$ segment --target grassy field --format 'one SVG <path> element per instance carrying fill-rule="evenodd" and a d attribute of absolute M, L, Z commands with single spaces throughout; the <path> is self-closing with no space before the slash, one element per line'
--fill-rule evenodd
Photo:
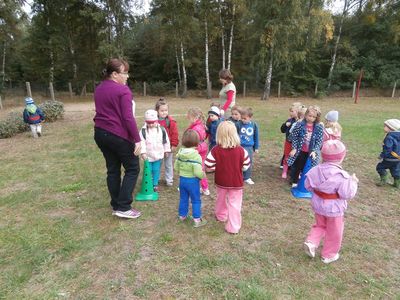
<path fill-rule="evenodd" d="M 288 107 L 295 99 L 274 99 L 266 103 L 254 98 L 237 99 L 241 105 L 253 107 L 256 119 L 261 129 L 261 150 L 255 158 L 253 179 L 257 184 L 245 187 L 243 206 L 243 226 L 239 235 L 225 234 L 223 224 L 216 222 L 213 216 L 215 193 L 212 174 L 208 175 L 211 183 L 211 196 L 203 197 L 203 212 L 209 223 L 204 227 L 195 229 L 188 223 L 177 223 L 177 208 L 179 197 L 176 187 L 171 188 L 161 185 L 160 201 L 133 203 L 143 214 L 138 220 L 122 220 L 112 216 L 105 180 L 105 165 L 103 157 L 93 141 L 93 103 L 67 105 L 65 119 L 44 125 L 44 137 L 34 141 L 27 132 L 0 142 L 0 246 L 0 299 L 250 299 L 285 299 L 292 298 L 331 299 L 400 298 L 400 191 L 388 186 L 380 188 L 374 185 L 378 178 L 375 168 L 383 137 L 383 120 L 400 116 L 399 101 L 384 99 L 363 99 L 356 105 L 349 99 L 329 99 L 325 100 L 299 99 L 306 104 L 318 104 L 325 114 L 330 109 L 340 110 L 340 121 L 344 129 L 343 139 L 348 147 L 348 154 L 343 167 L 350 173 L 355 172 L 360 180 L 358 196 L 349 205 L 342 251 L 340 261 L 326 266 L 317 258 L 312 260 L 303 253 L 302 244 L 313 221 L 313 215 L 308 201 L 291 197 L 288 183 L 280 178 L 279 160 L 281 155 L 284 135 L 279 132 L 280 124 L 286 120 Z M 206 111 L 210 102 L 205 99 L 170 99 L 170 113 L 176 116 L 181 132 L 188 125 L 184 116 L 189 106 L 199 106 Z M 137 98 L 137 115 L 142 116 L 145 110 L 152 107 L 156 98 Z M 137 118 L 140 125 L 144 118 Z"/>

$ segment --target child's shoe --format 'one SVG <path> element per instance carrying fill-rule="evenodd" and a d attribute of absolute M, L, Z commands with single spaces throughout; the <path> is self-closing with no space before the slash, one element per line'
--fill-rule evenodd
<path fill-rule="evenodd" d="M 297 188 L 298 186 L 298 184 L 296 183 L 292 183 L 292 188 Z"/>
<path fill-rule="evenodd" d="M 394 187 L 399 189 L 400 187 L 400 179 L 394 179 L 393 187 L 394 185 Z"/>
<path fill-rule="evenodd" d="M 305 252 L 309 257 L 314 258 L 315 256 L 316 246 L 310 242 L 309 243 L 308 241 L 304 243 L 304 248 Z"/>
<path fill-rule="evenodd" d="M 209 189 L 200 190 L 203 192 L 201 193 L 207 196 L 211 195 L 210 194 L 210 193 Z"/>
<path fill-rule="evenodd" d="M 249 178 L 245 180 L 244 181 L 244 182 L 250 185 L 254 185 L 254 181 L 250 178 Z"/>
<path fill-rule="evenodd" d="M 168 182 L 165 184 L 169 187 L 172 187 L 173 186 L 173 182 Z"/>
<path fill-rule="evenodd" d="M 194 225 L 192 225 L 196 228 L 203 226 L 207 224 L 207 221 L 206 220 L 202 218 L 199 218 L 195 219 L 194 217 L 193 222 L 194 220 Z"/>
<path fill-rule="evenodd" d="M 388 178 L 388 174 L 384 174 L 386 175 L 380 175 L 380 181 L 375 185 L 380 186 L 384 186 L 388 184 L 389 183 Z"/>
<path fill-rule="evenodd" d="M 334 257 L 330 258 L 325 258 L 321 257 L 323 258 L 321 259 L 323 263 L 328 264 L 338 260 L 339 258 L 339 253 L 337 253 Z"/>
<path fill-rule="evenodd" d="M 154 186 L 153 188 L 154 192 L 159 192 L 160 191 L 159 186 Z"/>

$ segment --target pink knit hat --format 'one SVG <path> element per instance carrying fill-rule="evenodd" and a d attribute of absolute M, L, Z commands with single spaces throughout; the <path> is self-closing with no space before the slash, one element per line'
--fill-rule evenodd
<path fill-rule="evenodd" d="M 150 109 L 145 112 L 145 122 L 150 124 L 153 123 L 157 122 L 158 120 L 158 118 L 157 111 L 153 110 L 154 109 Z"/>
<path fill-rule="evenodd" d="M 325 142 L 324 143 L 321 152 L 323 160 L 326 162 L 342 162 L 345 157 L 346 153 L 346 148 L 344 144 L 339 140 L 329 140 Z"/>

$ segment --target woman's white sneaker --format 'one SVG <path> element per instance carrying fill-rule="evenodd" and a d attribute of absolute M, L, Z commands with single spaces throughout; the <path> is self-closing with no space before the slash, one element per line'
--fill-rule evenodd
<path fill-rule="evenodd" d="M 131 210 L 125 211 L 115 211 L 114 215 L 119 216 L 117 217 L 123 218 L 134 219 L 140 217 L 141 213 L 139 211 L 132 209 Z"/>

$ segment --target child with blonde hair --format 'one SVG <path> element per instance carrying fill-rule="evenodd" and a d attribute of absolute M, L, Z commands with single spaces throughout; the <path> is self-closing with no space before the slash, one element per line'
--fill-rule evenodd
<path fill-rule="evenodd" d="M 197 150 L 200 155 L 202 159 L 202 166 L 204 171 L 204 163 L 208 150 L 208 146 L 205 140 L 207 136 L 204 116 L 200 108 L 194 107 L 188 110 L 187 114 L 187 118 L 189 122 L 189 127 L 186 129 L 191 129 L 197 132 L 199 139 L 199 143 L 197 147 Z M 201 190 L 204 195 L 211 195 L 209 190 L 207 177 L 205 177 L 200 180 Z"/>
<path fill-rule="evenodd" d="M 292 149 L 289 154 L 288 162 L 288 166 L 291 167 L 291 179 L 292 187 L 297 187 L 297 183 L 299 179 L 299 175 L 303 170 L 307 160 L 310 156 L 312 168 L 320 162 L 320 152 L 323 140 L 323 126 L 320 121 L 321 112 L 319 106 L 309 106 L 306 112 L 304 120 L 296 124 L 292 134 Z"/>
<path fill-rule="evenodd" d="M 167 186 L 173 186 L 173 155 L 179 143 L 179 136 L 177 123 L 173 117 L 169 115 L 169 106 L 167 102 L 164 98 L 160 98 L 155 105 L 155 109 L 158 114 L 158 122 L 166 131 L 170 140 L 171 152 L 166 154 L 164 158 L 165 178 Z"/>
<path fill-rule="evenodd" d="M 249 168 L 250 164 L 250 159 L 246 150 L 240 146 L 240 139 L 237 133 L 235 125 L 229 121 L 224 121 L 218 126 L 216 139 L 217 145 L 213 147 L 207 156 L 205 164 L 207 169 L 211 171 L 215 171 L 215 183 L 217 192 L 217 196 L 215 210 L 215 215 L 218 221 L 226 222 L 225 229 L 228 233 L 236 234 L 240 230 L 242 221 L 241 214 L 243 191 L 243 172 Z"/>
<path fill-rule="evenodd" d="M 323 134 L 324 142 L 328 140 L 336 139 L 340 140 L 341 138 L 342 128 L 341 126 L 338 122 L 339 116 L 339 112 L 334 110 L 333 111 L 329 111 L 325 116 L 324 129 Z"/>
<path fill-rule="evenodd" d="M 161 164 L 162 160 L 166 154 L 171 152 L 170 143 L 168 136 L 164 128 L 158 122 L 157 111 L 150 109 L 145 112 L 145 123 L 139 132 L 141 140 L 141 155 L 142 159 L 146 160 L 146 158 L 149 162 L 152 174 L 153 184 L 153 188 L 156 193 L 160 190 L 158 185 L 159 181 Z"/>
<path fill-rule="evenodd" d="M 177 154 L 174 166 L 180 177 L 179 188 L 180 193 L 179 212 L 179 219 L 182 221 L 186 220 L 189 210 L 189 198 L 192 203 L 192 214 L 194 223 L 194 227 L 199 227 L 207 224 L 206 220 L 202 218 L 201 207 L 200 184 L 200 179 L 204 178 L 205 174 L 203 170 L 201 157 L 196 149 L 199 143 L 199 137 L 196 131 L 189 129 L 184 132 L 182 139 L 182 147 Z"/>
<path fill-rule="evenodd" d="M 288 157 L 291 150 L 291 142 L 289 139 L 290 130 L 293 125 L 297 120 L 298 116 L 298 111 L 302 103 L 298 102 L 294 102 L 289 109 L 289 118 L 286 122 L 281 125 L 281 132 L 285 134 L 284 151 L 281 163 L 282 167 L 283 167 L 282 178 L 287 178 L 288 167 L 287 162 Z"/>

